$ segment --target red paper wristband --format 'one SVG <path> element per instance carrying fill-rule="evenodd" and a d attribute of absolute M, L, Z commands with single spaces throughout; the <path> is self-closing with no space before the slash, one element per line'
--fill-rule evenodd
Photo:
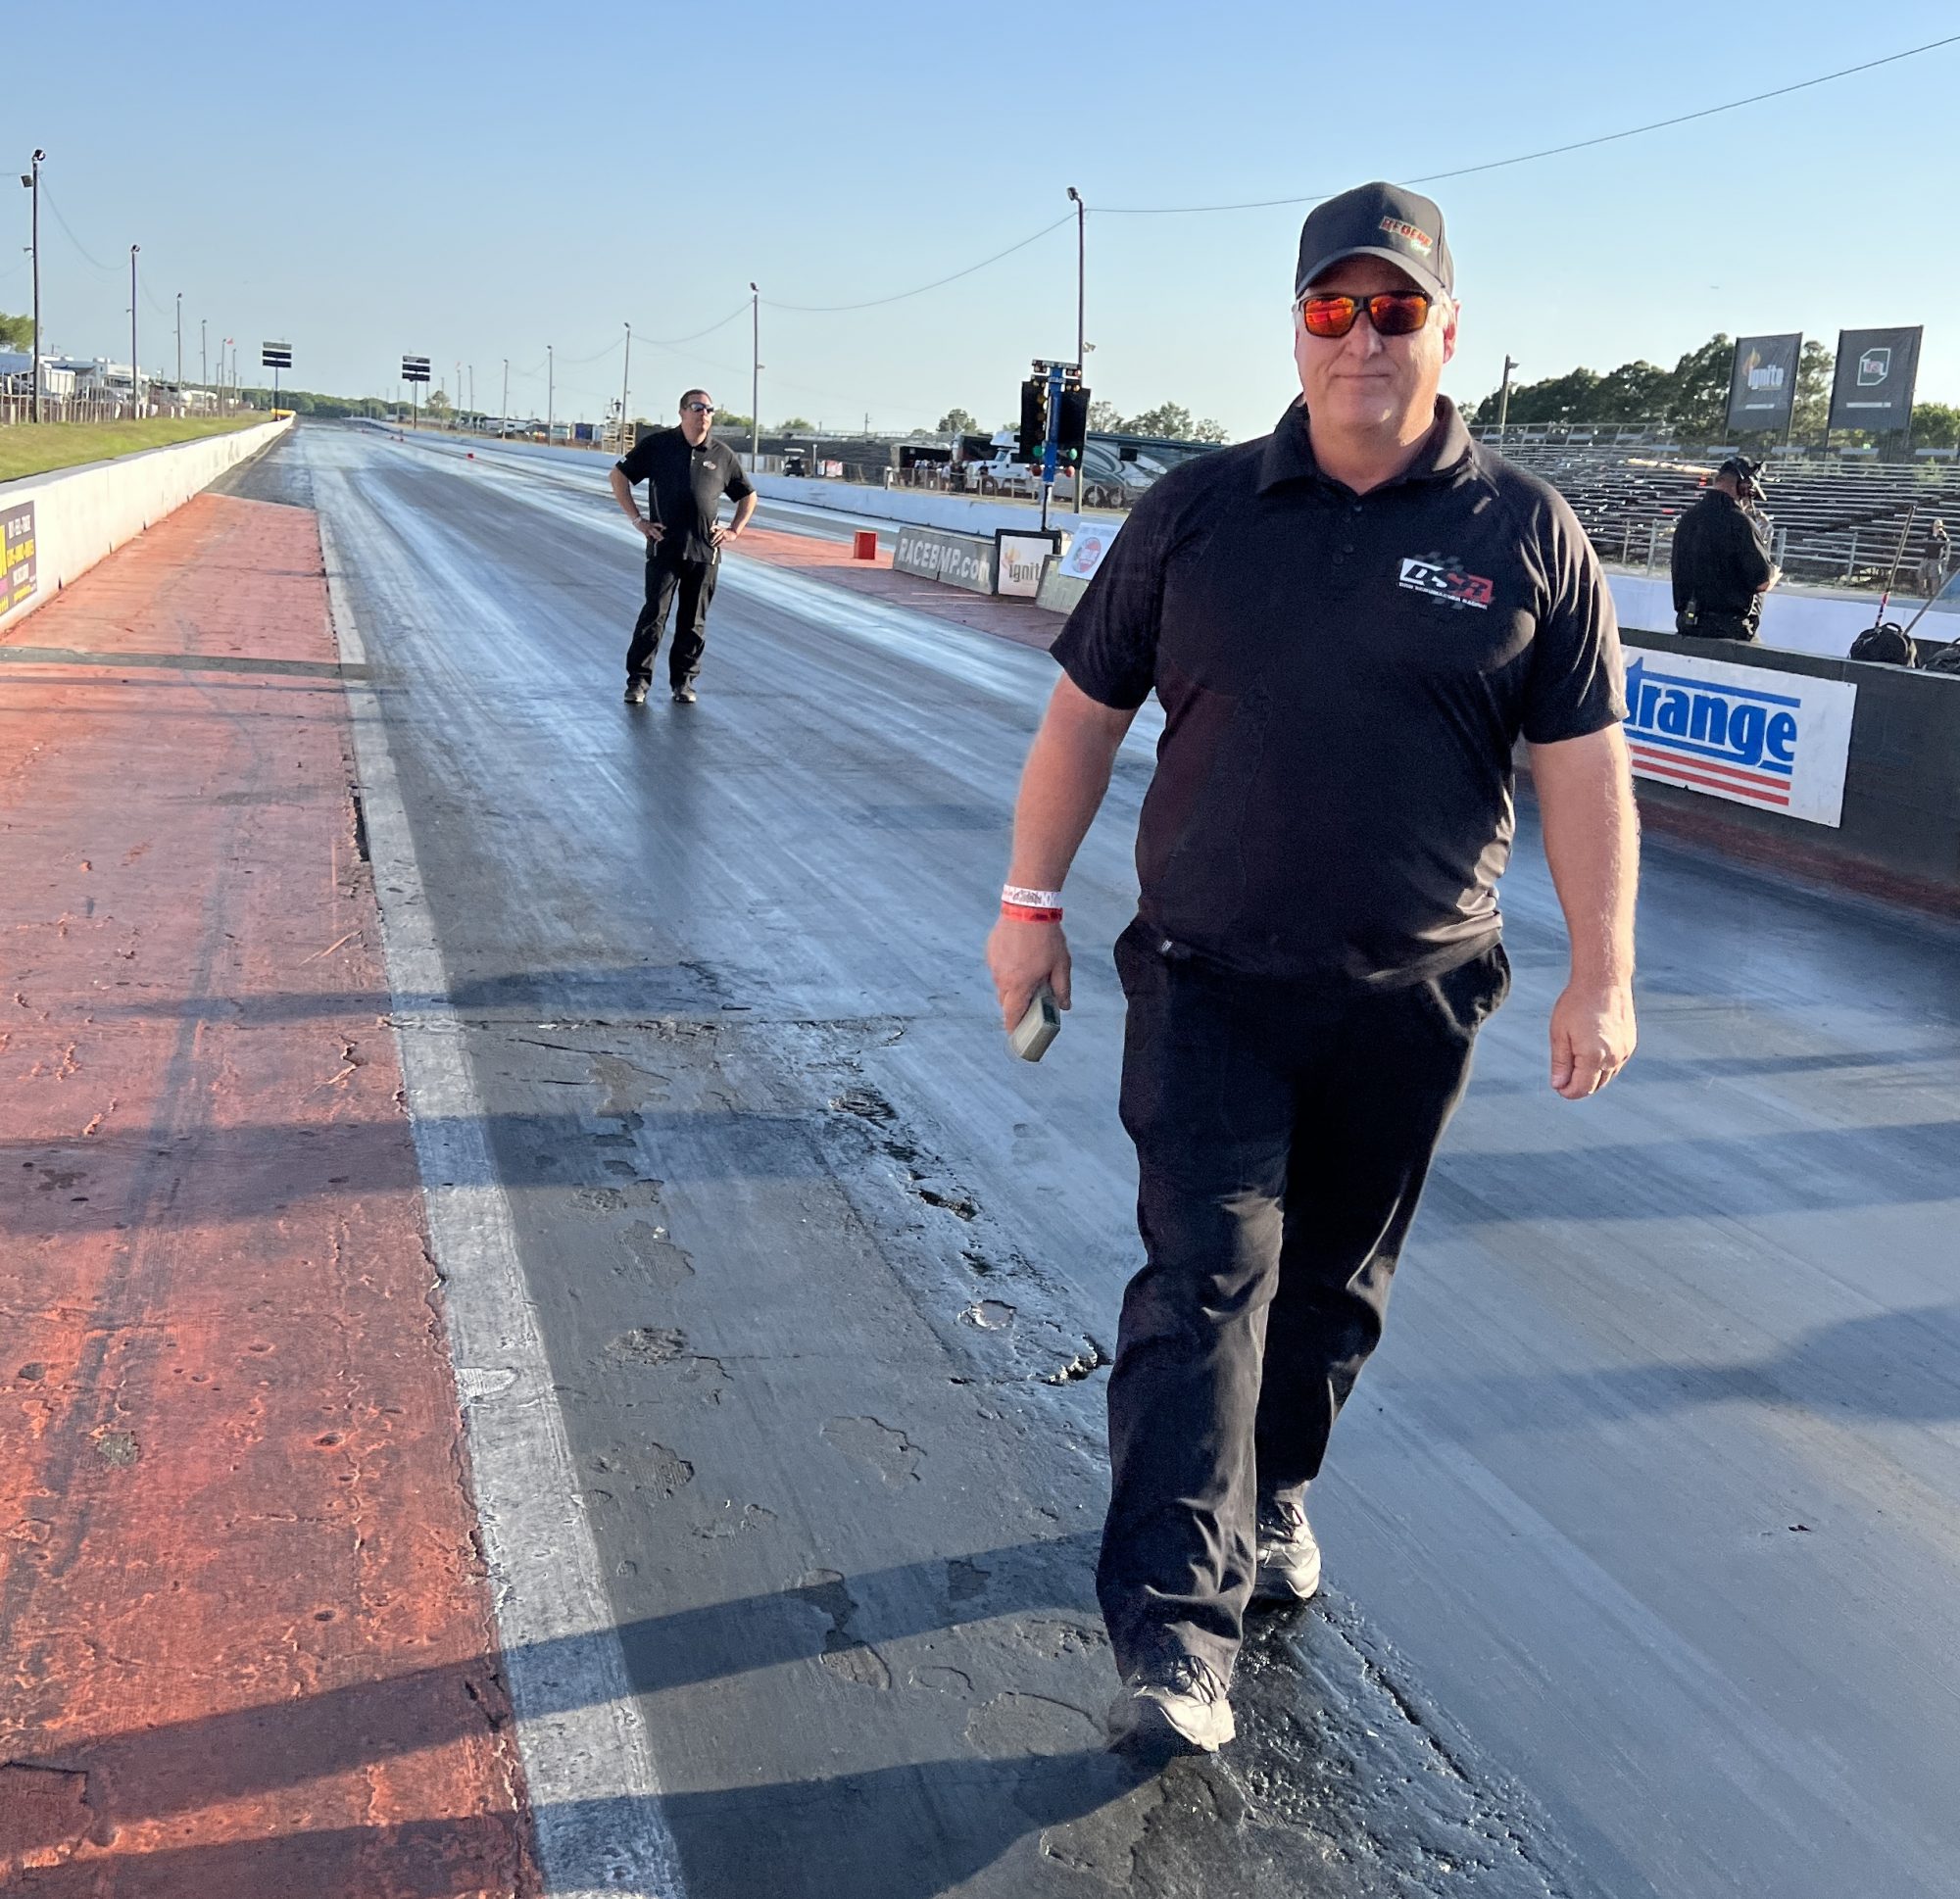
<path fill-rule="evenodd" d="M 1031 923 L 1055 923 L 1062 920 L 1063 912 L 1059 907 L 1038 907 L 1003 901 L 1002 912 L 1004 916 L 1012 920 Z"/>

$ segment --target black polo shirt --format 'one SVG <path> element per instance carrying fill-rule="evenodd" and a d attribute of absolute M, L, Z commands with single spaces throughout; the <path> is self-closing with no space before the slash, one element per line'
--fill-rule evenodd
<path fill-rule="evenodd" d="M 617 464 L 632 483 L 650 483 L 650 514 L 667 530 L 659 543 L 649 543 L 649 558 L 684 561 L 707 561 L 713 558 L 712 532 L 723 496 L 739 500 L 756 492 L 734 450 L 710 437 L 698 447 L 690 445 L 679 426 L 654 431 L 638 442 Z"/>
<path fill-rule="evenodd" d="M 1746 618 L 1757 608 L 1759 591 L 1775 571 L 1765 545 L 1766 530 L 1725 490 L 1711 488 L 1679 519 L 1670 561 L 1674 603 L 1678 613 L 1694 602 L 1698 611 Z"/>
<path fill-rule="evenodd" d="M 1434 976 L 1483 950 L 1499 932 L 1495 888 L 1513 838 L 1512 755 L 1517 738 L 1546 744 L 1597 732 L 1624 716 L 1617 619 L 1595 557 L 1571 509 L 1554 490 L 1473 442 L 1446 398 L 1421 454 L 1398 479 L 1361 497 L 1316 470 L 1303 410 L 1296 403 L 1270 436 L 1184 463 L 1140 499 L 1053 649 L 1076 685 L 1097 702 L 1128 709 L 1155 690 L 1167 717 L 1137 841 L 1142 914 L 1153 932 L 1236 973 L 1390 987 Z"/>

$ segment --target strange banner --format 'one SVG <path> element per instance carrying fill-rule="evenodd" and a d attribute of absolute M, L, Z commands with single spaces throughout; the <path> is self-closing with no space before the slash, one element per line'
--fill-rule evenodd
<path fill-rule="evenodd" d="M 1903 431 L 1910 426 L 1923 327 L 1840 331 L 1828 426 L 1878 433 Z"/>
<path fill-rule="evenodd" d="M 1736 348 L 1726 426 L 1730 435 L 1758 431 L 1786 432 L 1792 416 L 1802 338 L 1800 333 L 1739 338 Z"/>

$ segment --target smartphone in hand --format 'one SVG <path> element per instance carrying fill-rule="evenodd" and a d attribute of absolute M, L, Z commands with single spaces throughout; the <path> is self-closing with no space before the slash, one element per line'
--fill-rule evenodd
<path fill-rule="evenodd" d="M 1039 1062 L 1059 1032 L 1061 1024 L 1060 1010 L 1051 986 L 1044 982 L 1037 989 L 1027 1011 L 1008 1037 L 1009 1047 L 1014 1056 L 1030 1062 Z"/>

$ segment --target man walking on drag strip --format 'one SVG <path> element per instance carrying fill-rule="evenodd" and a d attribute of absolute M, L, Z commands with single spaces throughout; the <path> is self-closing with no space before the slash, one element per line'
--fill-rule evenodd
<path fill-rule="evenodd" d="M 674 702 L 692 705 L 706 640 L 706 620 L 717 577 L 720 547 L 745 529 L 758 505 L 757 493 L 733 450 L 710 438 L 715 406 L 707 391 L 693 388 L 680 399 L 678 426 L 650 432 L 616 463 L 610 476 L 611 491 L 647 541 L 645 603 L 635 623 L 627 657 L 626 705 L 645 705 L 669 609 L 678 608 L 669 661 L 669 682 Z M 631 492 L 634 483 L 649 483 L 650 517 L 642 517 Z M 731 523 L 719 522 L 719 505 L 725 495 L 738 504 Z"/>
<path fill-rule="evenodd" d="M 1139 832 L 1140 911 L 1115 948 L 1128 1011 L 1120 1110 L 1138 1150 L 1144 1265 L 1126 1290 L 1108 1396 L 1112 1489 L 1097 1585 L 1124 1685 L 1109 1714 L 1113 1740 L 1161 1736 L 1211 1750 L 1235 1732 L 1227 1692 L 1250 1598 L 1306 1599 L 1319 1585 L 1320 1554 L 1303 1508 L 1338 1412 L 1382 1332 L 1390 1286 L 1434 1150 L 1466 1083 L 1474 1035 L 1509 989 L 1494 888 L 1514 834 L 1511 754 L 1526 739 L 1548 860 L 1570 936 L 1571 975 L 1550 1016 L 1549 1087 L 1575 1100 L 1607 1084 L 1634 1051 L 1633 923 L 1637 852 L 1616 618 L 1592 547 L 1561 497 L 1475 443 L 1438 384 L 1458 333 L 1451 260 L 1439 208 L 1415 193 L 1376 182 L 1323 203 L 1304 220 L 1294 283 L 1294 354 L 1302 395 L 1269 436 L 1187 462 L 1152 487 L 1134 510 L 1053 649 L 1063 669 L 1024 770 L 1004 909 L 987 951 L 1005 1021 L 1017 1023 L 1044 981 L 1069 998 L 1061 888 L 1136 709 L 1154 689 L 1166 717 Z"/>

